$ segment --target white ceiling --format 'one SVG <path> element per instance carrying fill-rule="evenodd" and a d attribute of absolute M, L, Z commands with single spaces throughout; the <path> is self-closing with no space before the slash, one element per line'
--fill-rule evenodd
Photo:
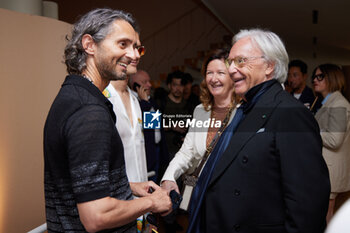
<path fill-rule="evenodd" d="M 293 56 L 312 57 L 314 58 L 327 57 L 329 61 L 335 60 L 350 61 L 350 0 L 201 0 L 222 22 L 232 33 L 236 33 L 243 28 L 259 27 L 268 29 L 278 34 L 285 43 L 288 51 Z M 317 24 L 313 24 L 313 11 L 318 10 L 318 20 Z M 315 44 L 314 37 L 317 38 Z"/>

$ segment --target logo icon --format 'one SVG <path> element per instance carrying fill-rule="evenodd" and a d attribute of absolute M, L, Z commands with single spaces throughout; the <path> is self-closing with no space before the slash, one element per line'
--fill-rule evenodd
<path fill-rule="evenodd" d="M 143 115 L 143 128 L 146 129 L 160 129 L 161 125 L 161 121 L 160 118 L 161 114 L 158 109 L 156 112 L 144 112 Z"/>

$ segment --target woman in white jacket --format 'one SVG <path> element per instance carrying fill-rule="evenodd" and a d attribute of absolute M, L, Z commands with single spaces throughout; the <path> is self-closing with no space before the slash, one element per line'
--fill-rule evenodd
<path fill-rule="evenodd" d="M 228 50 L 219 49 L 211 53 L 203 64 L 202 71 L 203 76 L 205 77 L 201 84 L 201 90 L 200 99 L 202 103 L 195 108 L 193 115 L 193 120 L 196 122 L 204 122 L 203 127 L 198 127 L 201 123 L 194 127 L 190 127 L 189 132 L 188 132 L 180 149 L 170 163 L 161 181 L 161 186 L 169 191 L 174 190 L 179 191 L 176 181 L 180 176 L 186 172 L 189 173 L 193 172 L 198 165 L 204 154 L 208 146 L 212 141 L 220 126 L 228 113 L 231 121 L 236 109 L 236 96 L 234 95 L 233 82 L 229 74 L 225 64 L 225 60 L 228 55 Z"/>
<path fill-rule="evenodd" d="M 331 64 L 324 64 L 319 66 L 314 70 L 312 78 L 315 91 L 323 96 L 322 106 L 318 111 L 315 116 L 320 128 L 323 145 L 322 153 L 328 167 L 329 171 L 331 187 L 331 192 L 327 217 L 327 223 L 333 215 L 336 198 L 338 194 L 346 192 L 350 190 L 350 104 L 341 93 L 345 86 L 345 80 L 343 72 L 338 66 Z"/>

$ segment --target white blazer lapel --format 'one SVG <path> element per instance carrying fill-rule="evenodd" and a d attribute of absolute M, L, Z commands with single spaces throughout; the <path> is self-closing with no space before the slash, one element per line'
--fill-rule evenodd
<path fill-rule="evenodd" d="M 208 128 L 196 128 L 195 131 L 197 132 L 195 138 L 195 143 L 196 149 L 200 154 L 204 154 L 204 153 L 206 149 L 206 142 L 208 130 Z M 211 111 L 207 112 L 208 111 L 205 111 L 203 106 L 199 107 L 201 108 L 198 108 L 194 117 L 196 117 L 196 119 L 194 120 L 204 121 L 210 118 Z"/>

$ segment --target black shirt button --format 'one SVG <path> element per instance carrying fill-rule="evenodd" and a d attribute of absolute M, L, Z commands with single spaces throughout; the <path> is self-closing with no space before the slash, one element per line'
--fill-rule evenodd
<path fill-rule="evenodd" d="M 247 163 L 248 161 L 248 159 L 245 155 L 242 160 L 243 163 Z"/>
<path fill-rule="evenodd" d="M 237 190 L 237 188 L 234 192 L 235 197 L 236 196 L 239 196 L 240 194 L 240 190 Z"/>
<path fill-rule="evenodd" d="M 234 230 L 237 232 L 241 231 L 240 230 L 240 225 L 239 224 L 235 224 L 234 226 Z"/>

